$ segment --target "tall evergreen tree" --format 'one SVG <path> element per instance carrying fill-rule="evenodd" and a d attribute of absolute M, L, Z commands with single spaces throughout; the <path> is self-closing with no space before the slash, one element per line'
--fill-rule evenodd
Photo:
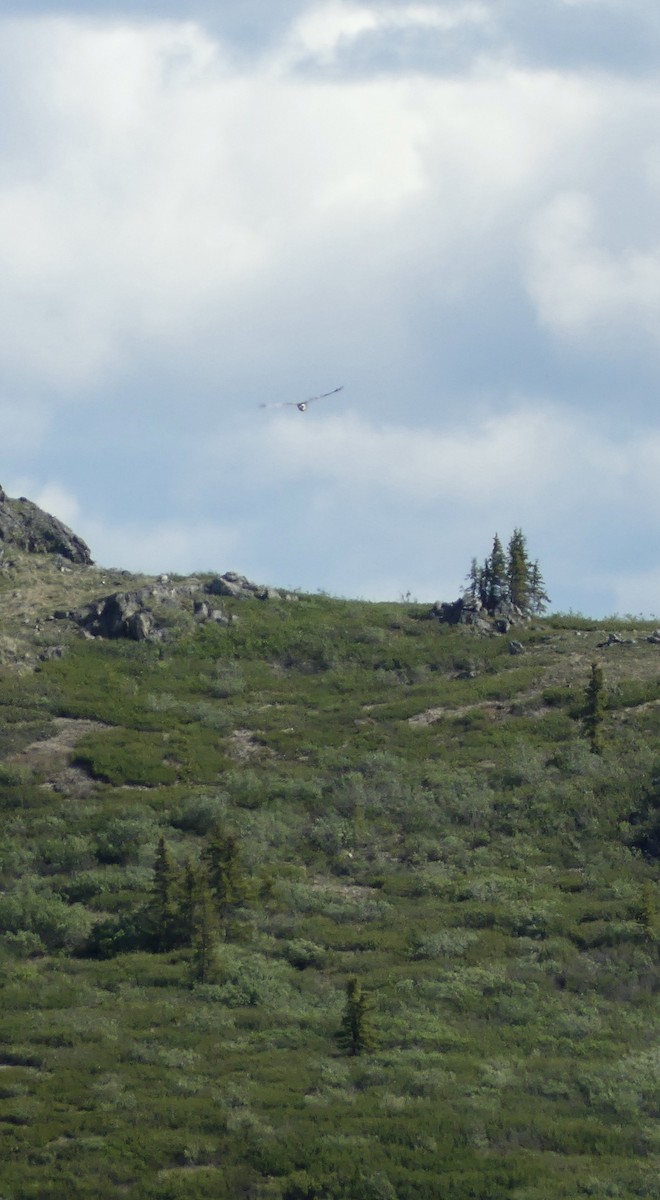
<path fill-rule="evenodd" d="M 494 538 L 491 552 L 480 567 L 473 557 L 466 581 L 468 595 L 479 598 L 484 608 L 492 615 L 502 601 L 509 601 L 526 613 L 544 613 L 549 600 L 537 560 L 533 564 L 528 557 L 525 536 L 520 528 L 516 526 L 509 541 L 506 554 L 497 533 Z"/>
<path fill-rule="evenodd" d="M 550 599 L 545 589 L 545 583 L 537 560 L 531 564 L 529 578 L 529 597 L 528 602 L 529 610 L 535 614 L 542 614 L 546 609 Z"/>
<path fill-rule="evenodd" d="M 586 735 L 589 740 L 592 753 L 602 754 L 602 728 L 604 712 L 604 683 L 602 667 L 594 661 L 591 667 L 590 679 L 586 689 L 585 704 L 583 723 Z"/>
<path fill-rule="evenodd" d="M 188 857 L 185 861 L 179 887 L 179 905 L 178 920 L 181 942 L 185 945 L 192 945 L 197 894 L 204 873 L 203 868 Z M 205 880 L 207 888 L 209 882 Z"/>
<path fill-rule="evenodd" d="M 481 597 L 482 579 L 483 569 L 479 567 L 475 556 L 472 560 L 470 570 L 466 577 L 467 589 L 467 594 L 474 598 Z"/>
<path fill-rule="evenodd" d="M 492 550 L 488 563 L 488 593 L 486 603 L 489 612 L 493 612 L 501 601 L 507 597 L 507 567 L 505 554 L 499 536 L 495 534 Z"/>
<path fill-rule="evenodd" d="M 492 575 L 490 558 L 488 556 L 484 561 L 478 573 L 478 596 L 483 606 L 487 608 L 490 600 L 491 585 Z"/>
<path fill-rule="evenodd" d="M 241 865 L 237 839 L 233 835 L 226 832 L 220 824 L 216 824 L 211 831 L 206 845 L 202 853 L 202 861 L 208 873 L 208 880 L 218 916 L 226 929 L 226 922 L 231 913 L 244 901 L 246 889 L 245 875 Z"/>
<path fill-rule="evenodd" d="M 150 901 L 148 907 L 148 920 L 156 952 L 168 951 L 176 944 L 178 918 L 177 897 L 178 871 L 163 837 L 159 841 L 154 862 L 154 876 Z"/>
<path fill-rule="evenodd" d="M 507 599 L 525 612 L 529 608 L 531 566 L 528 559 L 526 548 L 526 539 L 520 528 L 515 528 L 510 539 L 507 550 L 507 564 L 506 568 L 507 580 Z"/>
<path fill-rule="evenodd" d="M 191 960 L 191 982 L 206 983 L 212 982 L 219 968 L 218 945 L 220 934 L 217 913 L 212 892 L 205 874 L 200 874 L 196 882 L 192 915 L 191 942 L 192 949 Z"/>
<path fill-rule="evenodd" d="M 350 1056 L 356 1056 L 374 1047 L 376 1040 L 371 1019 L 372 1002 L 356 978 L 352 977 L 348 981 L 346 987 L 346 1002 L 339 1030 L 337 1031 L 336 1038 L 341 1049 Z"/>

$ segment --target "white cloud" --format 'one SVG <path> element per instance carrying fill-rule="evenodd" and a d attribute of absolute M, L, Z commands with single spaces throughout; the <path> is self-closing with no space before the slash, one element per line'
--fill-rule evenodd
<path fill-rule="evenodd" d="M 122 26 L 61 20 L 4 24 L 2 57 L 6 65 L 17 57 L 25 73 L 20 93 L 26 96 L 22 145 L 6 158 L 0 177 L 0 357 L 10 366 L 22 365 L 27 373 L 79 385 L 115 364 L 135 338 L 174 338 L 185 330 L 221 280 L 225 293 L 253 275 L 262 262 L 264 250 L 257 223 L 246 221 L 235 171 L 227 156 L 235 147 L 236 112 L 241 110 L 240 80 L 227 78 L 212 43 L 200 31 L 185 25 Z"/>
<path fill-rule="evenodd" d="M 448 297 L 475 280 L 504 250 L 544 176 L 592 121 L 594 104 L 588 87 L 567 79 L 494 67 L 466 79 L 403 78 L 344 83 L 291 78 L 267 61 L 240 70 L 230 66 L 216 43 L 193 25 L 125 25 L 63 20 L 5 23 L 0 59 L 21 74 L 22 127 L 0 170 L 0 363 L 28 378 L 79 391 L 119 371 L 148 348 L 197 354 L 205 340 L 231 355 L 244 330 L 288 309 L 296 321 L 301 285 L 341 298 L 343 318 L 364 323 L 385 293 L 391 305 L 403 309 L 410 299 L 409 287 L 397 292 L 396 276 L 410 277 L 424 261 L 417 287 L 433 274 Z M 389 21 L 449 18 L 448 11 L 415 7 L 364 11 Z M 323 7 L 304 19 L 325 20 Z"/>
<path fill-rule="evenodd" d="M 53 480 L 43 483 L 27 476 L 11 476 L 6 480 L 5 491 L 12 498 L 25 496 L 38 506 L 78 532 L 78 527 L 82 519 L 81 507 L 77 498 L 70 489 L 58 481 Z"/>
<path fill-rule="evenodd" d="M 427 5 L 419 4 L 380 4 L 376 7 L 345 3 L 340 0 L 327 0 L 301 15 L 292 28 L 280 60 L 282 64 L 291 67 L 310 58 L 327 65 L 332 62 L 357 39 L 365 36 L 392 32 L 399 35 L 412 30 L 448 32 L 465 25 L 482 25 L 490 23 L 490 14 L 486 4 L 471 2 Z"/>
<path fill-rule="evenodd" d="M 600 329 L 633 322 L 640 324 L 656 336 L 660 315 L 660 243 L 647 252 L 630 248 L 618 253 L 607 250 L 598 240 L 598 216 L 594 200 L 582 193 L 567 193 L 554 198 L 535 219 L 531 230 L 528 286 L 542 323 L 559 333 L 580 334 L 595 327 Z"/>
<path fill-rule="evenodd" d="M 50 417 L 44 405 L 36 402 L 23 399 L 5 397 L 0 399 L 0 417 L 1 443 L 4 453 L 12 456 L 33 452 L 45 443 L 49 431 Z"/>
<path fill-rule="evenodd" d="M 65 487 L 58 483 L 49 483 L 44 486 L 29 489 L 23 484 L 23 494 L 28 494 L 30 499 L 46 512 L 50 513 L 69 526 L 72 527 L 79 523 L 80 517 L 80 506 L 75 496 Z"/>
<path fill-rule="evenodd" d="M 397 584 L 423 589 L 407 573 L 413 524 L 420 556 L 442 524 L 442 546 L 463 563 L 494 531 L 529 524 L 566 553 L 564 571 L 572 581 L 597 546 L 637 546 L 643 559 L 660 512 L 660 454 L 653 403 L 660 290 L 658 79 L 515 66 L 518 4 L 355 2 L 306 4 L 276 45 L 231 56 L 222 42 L 190 22 L 60 19 L 0 20 L 0 365 L 8 375 L 1 407 L 0 480 L 9 492 L 11 472 L 32 475 L 21 487 L 82 533 L 98 560 L 162 570 L 221 565 L 298 582 L 358 591 Z M 443 71 L 383 68 L 388 46 L 452 45 L 452 26 L 466 55 Z M 633 374 L 611 385 L 608 403 L 628 419 L 636 389 L 649 427 L 612 431 L 602 410 L 603 347 L 621 370 L 626 347 Z M 256 413 L 260 399 L 291 399 L 346 382 L 342 403 L 284 419 Z M 84 425 L 52 415 L 74 395 L 85 405 Z M 640 369 L 629 348 L 632 338 L 647 356 Z"/>
<path fill-rule="evenodd" d="M 205 519 L 129 520 L 122 518 L 114 521 L 111 516 L 88 510 L 66 485 L 54 479 L 43 484 L 28 476 L 13 476 L 4 481 L 5 493 L 11 497 L 26 496 L 42 509 L 62 521 L 87 542 L 96 561 L 105 566 L 156 574 L 166 571 L 185 573 L 200 570 L 226 570 L 241 550 L 243 534 L 238 525 Z"/>
<path fill-rule="evenodd" d="M 296 413 L 273 417 L 259 434 L 242 434 L 234 439 L 208 440 L 193 470 L 202 478 L 223 477 L 236 464 L 249 460 L 250 468 L 268 491 L 284 485 L 295 495 L 306 495 L 305 504 L 317 503 L 316 518 L 322 517 L 328 506 L 362 504 L 379 511 L 383 503 L 417 515 L 436 506 L 472 521 L 474 513 L 492 513 L 487 522 L 503 519 L 514 525 L 529 519 L 563 518 L 580 510 L 588 522 L 598 510 L 611 517 L 643 511 L 646 517 L 660 516 L 660 432 L 654 429 L 601 429 L 587 416 L 537 400 L 533 403 L 511 402 L 498 413 L 471 413 L 462 430 L 376 424 L 353 414 L 298 417 Z"/>
<path fill-rule="evenodd" d="M 148 574 L 167 572 L 186 574 L 201 570 L 223 571 L 229 569 L 243 551 L 240 532 L 225 524 L 204 520 L 173 520 L 151 523 L 140 520 L 114 523 L 106 518 L 89 517 L 79 523 L 80 528 L 76 530 L 87 541 L 97 562 L 108 567 L 112 566 Z"/>
<path fill-rule="evenodd" d="M 264 470 L 290 479 L 301 478 L 330 481 L 344 493 L 372 494 L 375 488 L 416 504 L 452 498 L 462 504 L 480 506 L 488 495 L 511 495 L 540 490 L 552 483 L 556 474 L 555 456 L 564 448 L 565 429 L 541 411 L 523 411 L 486 419 L 479 425 L 460 433 L 401 425 L 376 426 L 358 417 L 325 417 L 311 421 L 276 419 L 269 428 Z"/>

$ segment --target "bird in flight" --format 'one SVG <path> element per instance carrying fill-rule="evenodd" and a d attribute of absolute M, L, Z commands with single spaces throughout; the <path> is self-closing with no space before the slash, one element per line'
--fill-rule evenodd
<path fill-rule="evenodd" d="M 272 404 L 261 403 L 259 407 L 263 408 L 286 407 L 296 407 L 301 412 L 305 412 L 309 404 L 317 400 L 331 396 L 343 390 L 344 384 L 326 393 L 310 397 L 304 401 L 298 402 L 291 401 Z"/>

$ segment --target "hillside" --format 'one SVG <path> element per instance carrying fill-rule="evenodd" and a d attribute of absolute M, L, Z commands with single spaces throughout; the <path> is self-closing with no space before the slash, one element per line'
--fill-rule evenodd
<path fill-rule="evenodd" d="M 658 1197 L 658 859 L 660 847 L 660 645 L 648 640 L 654 625 L 542 617 L 503 635 L 439 623 L 426 605 L 363 602 L 275 592 L 225 594 L 213 575 L 157 581 L 14 546 L 6 548 L 0 568 L 0 796 L 4 827 L 0 847 L 0 1196 L 10 1198 L 349 1200 L 553 1200 L 578 1197 Z M 376 1045 L 352 1056 L 336 1039 L 351 978 L 369 999 Z M 117 637 L 95 636 L 104 597 L 135 594 L 149 616 Z M 591 753 L 581 723 L 592 661 L 604 667 L 603 754 Z M 209 890 L 222 851 L 225 893 Z"/>

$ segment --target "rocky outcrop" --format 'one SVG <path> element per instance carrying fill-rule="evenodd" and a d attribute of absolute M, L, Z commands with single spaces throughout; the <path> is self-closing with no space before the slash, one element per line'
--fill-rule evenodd
<path fill-rule="evenodd" d="M 193 613 L 196 619 L 201 622 L 211 621 L 218 624 L 227 625 L 231 624 L 236 618 L 231 614 L 227 614 L 221 609 L 213 608 L 206 600 L 198 599 L 194 601 Z"/>
<path fill-rule="evenodd" d="M 210 604 L 202 595 L 200 583 L 170 584 L 166 577 L 160 577 L 164 581 L 133 591 L 115 592 L 74 610 L 55 612 L 55 619 L 72 619 L 89 637 L 124 638 L 137 641 L 162 639 L 167 625 L 163 619 L 163 610 L 180 608 L 192 613 L 197 621 L 228 625 L 237 618 Z"/>
<path fill-rule="evenodd" d="M 205 591 L 210 594 L 241 599 L 250 599 L 267 600 L 278 599 L 295 600 L 295 596 L 291 594 L 282 592 L 277 589 L 257 584 L 240 575 L 230 571 L 213 579 L 205 585 Z"/>
<path fill-rule="evenodd" d="M 167 610 L 179 609 L 189 613 L 199 623 L 211 622 L 228 626 L 239 618 L 213 602 L 211 597 L 255 598 L 266 600 L 275 598 L 296 599 L 275 589 L 262 587 L 249 581 L 244 577 L 230 572 L 205 583 L 193 576 L 193 582 L 172 583 L 167 576 L 160 576 L 157 582 L 133 591 L 117 591 L 74 610 L 54 612 L 54 619 L 70 619 L 90 637 L 125 638 L 137 641 L 158 640 L 164 637 L 169 623 Z"/>
<path fill-rule="evenodd" d="M 490 611 L 475 597 L 468 593 L 453 602 L 436 602 L 429 615 L 444 624 L 469 626 L 482 633 L 507 633 L 512 626 L 528 624 L 530 617 L 524 611 L 508 601 L 501 601 L 494 610 Z"/>
<path fill-rule="evenodd" d="M 10 499 L 0 486 L 0 541 L 32 553 L 45 553 L 59 555 L 71 562 L 90 565 L 92 561 L 89 547 L 64 524 L 25 498 Z"/>
<path fill-rule="evenodd" d="M 140 592 L 115 593 L 69 613 L 55 613 L 56 617 L 69 617 L 92 637 L 119 638 L 123 637 L 138 641 L 145 640 L 153 635 L 156 627 L 153 614 L 145 605 L 144 598 Z"/>
<path fill-rule="evenodd" d="M 610 633 L 605 641 L 597 643 L 597 648 L 607 648 L 618 645 L 636 645 L 636 638 L 623 638 L 615 633 Z"/>

